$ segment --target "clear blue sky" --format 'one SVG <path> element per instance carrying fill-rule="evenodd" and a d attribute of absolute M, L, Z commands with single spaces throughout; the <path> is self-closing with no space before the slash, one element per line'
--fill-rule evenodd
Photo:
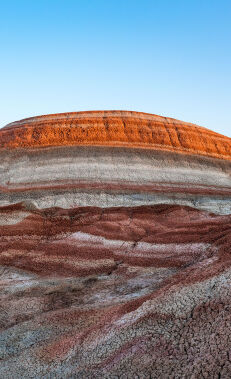
<path fill-rule="evenodd" d="M 231 95 L 231 1 L 215 0 L 62 0 L 0 0 L 0 126 L 15 120 L 41 114 L 71 111 L 105 109 L 121 109 L 141 111 L 163 115 L 199 124 L 231 137 L 231 124 L 230 119 Z"/>

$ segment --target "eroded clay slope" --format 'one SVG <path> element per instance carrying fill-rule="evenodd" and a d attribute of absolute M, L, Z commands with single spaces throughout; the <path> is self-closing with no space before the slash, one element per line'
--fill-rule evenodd
<path fill-rule="evenodd" d="M 1 355 L 0 376 L 4 378 L 52 377 L 59 378 L 201 378 L 212 377 L 229 378 L 231 370 L 230 354 L 231 340 L 230 297 L 231 267 L 231 216 L 218 216 L 187 207 L 162 205 L 149 207 L 123 208 L 95 208 L 89 207 L 66 210 L 58 208 L 39 210 L 32 210 L 21 204 L 0 209 L 0 257 L 1 269 L 0 282 L 1 304 Z"/>

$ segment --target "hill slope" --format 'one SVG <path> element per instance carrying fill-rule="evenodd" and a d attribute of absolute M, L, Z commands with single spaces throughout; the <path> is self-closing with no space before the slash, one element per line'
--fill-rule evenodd
<path fill-rule="evenodd" d="M 231 147 L 230 139 L 198 126 L 167 118 L 135 112 L 113 111 L 100 111 L 41 116 L 16 122 L 0 130 L 0 342 L 0 378 L 130 378 L 186 378 L 231 378 Z"/>

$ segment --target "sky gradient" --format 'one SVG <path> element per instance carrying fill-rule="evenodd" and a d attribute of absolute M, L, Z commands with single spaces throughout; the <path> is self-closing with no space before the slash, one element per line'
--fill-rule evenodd
<path fill-rule="evenodd" d="M 0 127 L 10 122 L 23 118 L 41 114 L 103 109 L 117 109 L 141 111 L 171 117 L 201 125 L 231 137 L 230 107 L 231 103 L 231 2 L 222 0 L 151 0 L 74 0 L 41 0 L 37 1 L 21 0 L 0 0 Z"/>

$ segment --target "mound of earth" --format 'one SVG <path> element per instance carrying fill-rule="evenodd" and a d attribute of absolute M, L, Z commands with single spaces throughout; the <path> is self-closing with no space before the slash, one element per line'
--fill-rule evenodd
<path fill-rule="evenodd" d="M 195 378 L 231 378 L 231 140 L 204 128 L 168 118 L 136 112 L 114 111 L 98 111 L 41 116 L 15 122 L 0 130 L 0 358 L 0 378 Z"/>

